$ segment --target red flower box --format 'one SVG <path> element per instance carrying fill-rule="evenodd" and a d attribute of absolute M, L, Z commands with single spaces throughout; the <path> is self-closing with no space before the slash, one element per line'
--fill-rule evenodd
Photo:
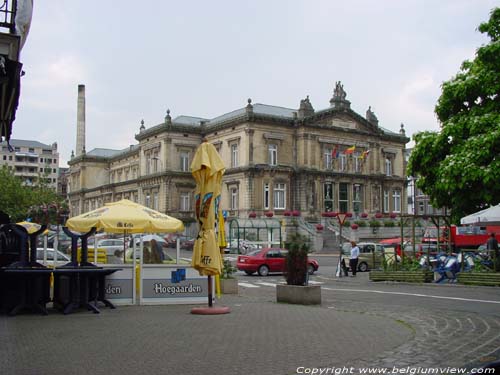
<path fill-rule="evenodd" d="M 392 212 L 390 214 L 390 218 L 395 219 L 397 216 L 397 214 Z"/>
<path fill-rule="evenodd" d="M 283 215 L 286 216 L 291 216 L 291 211 L 287 211 L 289 210 L 285 211 L 284 211 Z"/>
<path fill-rule="evenodd" d="M 317 224 L 316 227 L 317 230 L 320 231 L 324 229 L 324 226 L 321 224 Z"/>
<path fill-rule="evenodd" d="M 329 217 L 329 212 L 324 212 L 320 215 L 323 217 Z"/>
<path fill-rule="evenodd" d="M 357 225 L 359 224 L 355 224 L 355 223 L 351 225 L 351 229 L 356 230 L 357 230 L 359 226 Z"/>
<path fill-rule="evenodd" d="M 273 217 L 274 213 L 273 215 L 273 212 L 269 211 L 265 213 L 265 216 L 270 218 Z"/>
<path fill-rule="evenodd" d="M 328 212 L 328 217 L 336 217 L 337 215 L 337 213 L 335 212 Z"/>
<path fill-rule="evenodd" d="M 250 212 L 248 216 L 250 218 L 256 218 L 256 213 L 254 212 Z"/>
<path fill-rule="evenodd" d="M 383 217 L 382 213 L 376 213 L 375 216 L 375 218 L 379 219 Z"/>
<path fill-rule="evenodd" d="M 346 215 L 347 218 L 350 218 L 354 215 L 350 212 L 347 212 Z"/>
<path fill-rule="evenodd" d="M 364 212 L 361 214 L 361 218 L 367 218 L 368 216 L 368 214 Z"/>
<path fill-rule="evenodd" d="M 299 215 L 300 217 L 300 211 L 296 210 L 292 211 L 292 216 L 298 217 Z"/>

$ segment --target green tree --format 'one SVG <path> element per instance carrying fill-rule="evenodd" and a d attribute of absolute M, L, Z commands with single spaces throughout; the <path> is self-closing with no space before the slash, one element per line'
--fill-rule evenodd
<path fill-rule="evenodd" d="M 478 29 L 481 33 L 485 33 L 491 39 L 489 43 L 478 48 L 474 61 L 464 61 L 458 74 L 442 85 L 442 93 L 434 109 L 441 124 L 441 130 L 437 132 L 424 131 L 414 135 L 415 146 L 409 159 L 408 174 L 418 177 L 417 186 L 430 197 L 433 206 L 450 208 L 455 222 L 461 217 L 474 212 L 488 205 L 497 205 L 500 201 L 500 8 L 495 8 L 491 13 L 489 21 L 481 24 Z"/>
<path fill-rule="evenodd" d="M 62 198 L 57 195 L 55 191 L 49 188 L 47 184 L 42 184 L 35 186 L 24 186 L 21 179 L 15 176 L 11 170 L 6 166 L 0 167 L 0 209 L 9 215 L 13 222 L 25 220 L 27 216 L 30 207 L 37 205 L 47 205 L 53 203 L 62 204 Z"/>

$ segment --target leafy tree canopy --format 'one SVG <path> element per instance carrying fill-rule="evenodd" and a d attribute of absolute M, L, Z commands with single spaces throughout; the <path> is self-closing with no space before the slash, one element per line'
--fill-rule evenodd
<path fill-rule="evenodd" d="M 53 203 L 62 203 L 63 199 L 57 195 L 55 191 L 49 188 L 44 182 L 36 186 L 24 186 L 20 178 L 16 177 L 10 169 L 6 166 L 0 167 L 0 209 L 9 215 L 13 222 L 25 220 L 31 206 Z"/>
<path fill-rule="evenodd" d="M 475 60 L 463 62 L 458 74 L 442 85 L 442 93 L 434 109 L 441 123 L 441 132 L 424 131 L 414 135 L 415 146 L 409 159 L 408 174 L 418 177 L 417 186 L 430 197 L 433 207 L 450 207 L 454 221 L 468 214 L 478 211 L 486 206 L 499 204 L 500 200 L 500 8 L 495 8 L 491 13 L 489 21 L 481 24 L 478 29 L 482 33 L 487 34 L 491 40 L 488 44 L 477 49 Z"/>

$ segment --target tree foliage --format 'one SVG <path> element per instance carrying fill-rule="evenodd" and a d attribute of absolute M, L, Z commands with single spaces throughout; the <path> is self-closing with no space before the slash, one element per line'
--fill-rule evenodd
<path fill-rule="evenodd" d="M 477 49 L 475 59 L 463 62 L 458 74 L 442 85 L 442 93 L 434 109 L 441 123 L 441 130 L 437 132 L 421 132 L 414 135 L 415 146 L 409 159 L 408 170 L 409 174 L 418 177 L 417 186 L 430 197 L 433 206 L 450 208 L 455 221 L 464 216 L 490 205 L 497 205 L 500 201 L 500 14 L 500 8 L 496 8 L 491 13 L 489 21 L 481 24 L 477 30 L 488 35 L 490 39 L 489 43 Z"/>
<path fill-rule="evenodd" d="M 57 195 L 55 191 L 49 188 L 46 184 L 42 183 L 36 186 L 26 186 L 22 184 L 22 180 L 14 175 L 12 171 L 6 166 L 0 167 L 0 209 L 9 215 L 12 221 L 21 221 L 26 219 L 31 206 L 55 203 L 62 203 L 63 199 Z"/>

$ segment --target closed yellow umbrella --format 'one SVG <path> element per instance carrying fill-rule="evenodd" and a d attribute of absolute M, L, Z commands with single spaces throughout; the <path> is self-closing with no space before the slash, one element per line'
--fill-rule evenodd
<path fill-rule="evenodd" d="M 222 257 L 220 253 L 220 245 L 224 243 L 226 239 L 222 239 L 223 231 L 221 232 L 219 219 L 222 215 L 220 204 L 220 198 L 222 183 L 222 179 L 225 169 L 223 162 L 214 146 L 207 142 L 203 142 L 198 148 L 194 156 L 191 166 L 191 171 L 196 183 L 195 197 L 196 197 L 195 211 L 196 218 L 199 225 L 199 233 L 194 246 L 192 262 L 192 266 L 197 269 L 200 275 L 220 275 L 222 268 Z"/>
<path fill-rule="evenodd" d="M 142 233 L 146 232 L 155 233 L 175 232 L 182 231 L 184 228 L 182 221 L 167 215 L 151 209 L 126 199 L 111 203 L 107 203 L 105 206 L 78 216 L 73 217 L 67 220 L 66 226 L 74 231 L 81 232 L 87 232 L 93 227 L 111 233 Z"/>
<path fill-rule="evenodd" d="M 32 222 L 27 221 L 23 221 L 21 222 L 15 223 L 22 226 L 27 230 L 28 234 L 32 234 L 36 232 L 41 229 L 41 224 L 39 224 Z M 45 235 L 49 233 L 49 231 L 47 228 L 43 233 L 43 235 Z"/>

